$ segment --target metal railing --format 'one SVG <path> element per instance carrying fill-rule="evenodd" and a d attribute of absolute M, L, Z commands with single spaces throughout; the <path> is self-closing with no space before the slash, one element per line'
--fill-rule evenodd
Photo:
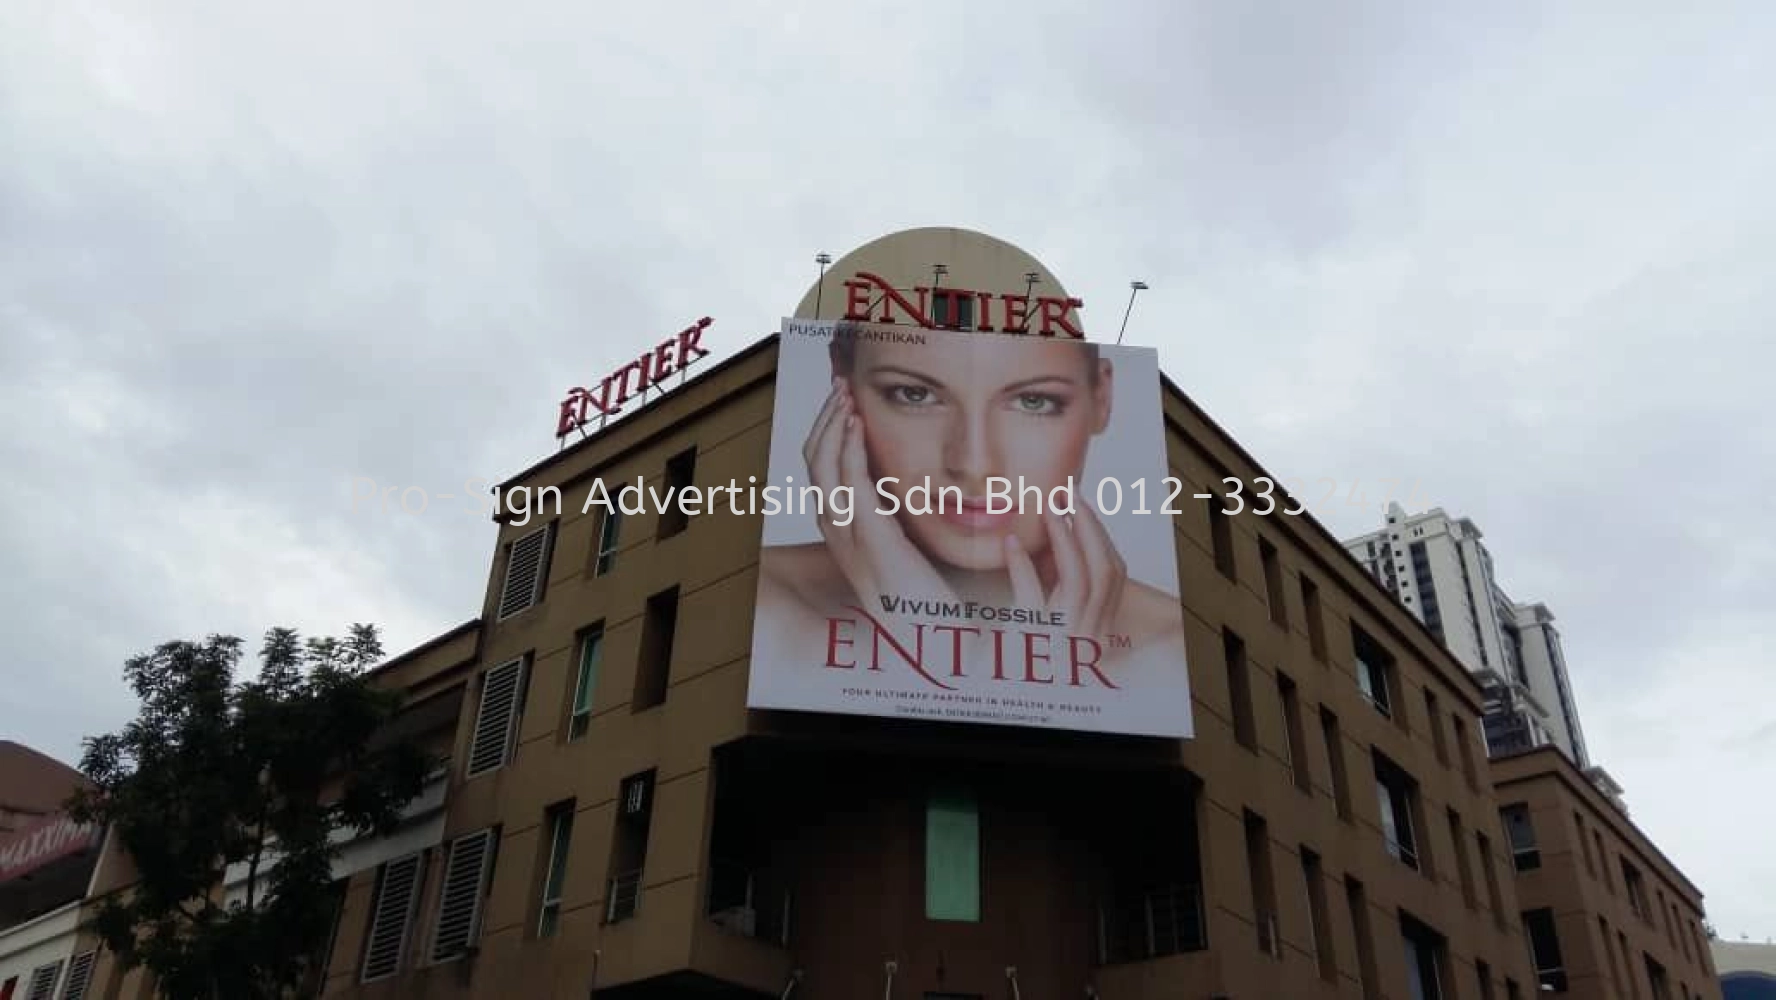
<path fill-rule="evenodd" d="M 1115 964 L 1203 950 L 1207 947 L 1203 894 L 1201 884 L 1172 884 L 1115 896 L 1099 905 L 1097 953 L 1099 964 Z"/>
<path fill-rule="evenodd" d="M 753 867 L 733 862 L 713 862 L 711 866 L 706 914 L 723 929 L 743 936 L 787 947 L 790 935 L 793 898 L 791 890 L 779 880 Z"/>
<path fill-rule="evenodd" d="M 642 870 L 636 869 L 613 876 L 609 881 L 607 891 L 606 923 L 615 923 L 635 916 L 638 909 Z"/>

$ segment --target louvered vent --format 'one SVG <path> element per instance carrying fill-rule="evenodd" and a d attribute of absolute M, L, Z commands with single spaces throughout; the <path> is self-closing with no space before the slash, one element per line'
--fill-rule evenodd
<path fill-rule="evenodd" d="M 552 525 L 547 525 L 512 543 L 498 611 L 498 619 L 504 620 L 535 605 L 540 599 L 547 570 Z"/>
<path fill-rule="evenodd" d="M 440 896 L 437 924 L 430 958 L 435 962 L 445 961 L 459 956 L 466 951 L 475 935 L 484 885 L 491 854 L 493 830 L 487 829 L 459 838 L 452 844 Z"/>
<path fill-rule="evenodd" d="M 483 677 L 481 696 L 468 762 L 467 776 L 472 777 L 497 769 L 506 763 L 511 749 L 522 697 L 524 660 L 520 659 L 489 670 Z"/>
<path fill-rule="evenodd" d="M 63 964 L 59 961 L 38 967 L 32 972 L 28 990 L 23 1000 L 52 1000 L 54 990 Z"/>
<path fill-rule="evenodd" d="M 96 959 L 96 951 L 89 951 L 75 957 L 69 965 L 68 977 L 62 995 L 62 1000 L 84 1000 L 90 984 Z"/>
<path fill-rule="evenodd" d="M 366 982 L 394 975 L 401 966 L 420 880 L 421 854 L 416 854 L 385 863 L 373 910 L 372 923 L 366 946 L 362 979 Z"/>

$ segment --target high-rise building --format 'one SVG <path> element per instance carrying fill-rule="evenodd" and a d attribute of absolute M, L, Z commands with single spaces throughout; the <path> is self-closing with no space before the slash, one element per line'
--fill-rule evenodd
<path fill-rule="evenodd" d="M 1490 753 L 1511 753 L 1546 745 L 1558 747 L 1621 807 L 1621 790 L 1606 772 L 1590 760 L 1558 630 L 1547 604 L 1514 602 L 1499 583 L 1492 556 L 1472 519 L 1452 517 L 1440 508 L 1409 515 L 1399 503 L 1390 503 L 1382 529 L 1344 541 L 1347 551 L 1429 628 L 1480 680 L 1486 692 L 1485 736 Z"/>

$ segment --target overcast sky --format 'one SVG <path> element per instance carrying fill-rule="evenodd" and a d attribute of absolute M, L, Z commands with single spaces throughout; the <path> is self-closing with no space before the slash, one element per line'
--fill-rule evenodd
<path fill-rule="evenodd" d="M 553 450 L 554 400 L 702 314 L 717 317 L 706 342 L 725 355 L 773 329 L 814 278 L 812 259 L 912 225 L 955 225 L 988 231 L 1034 252 L 1083 300 L 1098 332 L 1115 327 L 1132 278 L 1147 280 L 1128 339 L 1156 345 L 1177 382 L 1274 472 L 1341 483 L 1313 512 L 1341 536 L 1373 529 L 1381 479 L 1416 481 L 1419 498 L 1477 520 L 1513 598 L 1546 601 L 1559 619 L 1593 755 L 1625 785 L 1634 817 L 1700 885 L 1723 935 L 1776 936 L 1776 677 L 1769 674 L 1776 558 L 1764 502 L 1776 488 L 1776 423 L 1767 416 L 1776 276 L 1776 9 L 1766 5 L 1317 3 L 753 2 L 300 4 L 3 0 L 0 14 L 0 625 L 5 639 L 0 734 L 74 762 L 82 736 L 124 723 L 134 707 L 118 673 L 124 658 L 168 638 L 379 621 L 394 652 L 478 614 L 495 532 L 463 488 L 497 481 Z M 354 477 L 457 496 L 418 514 L 352 509 Z"/>

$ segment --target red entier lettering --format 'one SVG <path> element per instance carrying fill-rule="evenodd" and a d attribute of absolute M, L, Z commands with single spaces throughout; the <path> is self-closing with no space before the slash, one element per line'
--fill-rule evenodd
<path fill-rule="evenodd" d="M 702 333 L 714 321 L 709 317 L 703 317 L 689 327 L 604 378 L 595 394 L 582 387 L 571 389 L 560 405 L 556 437 L 564 436 L 587 421 L 589 407 L 605 417 L 616 414 L 630 397 L 645 395 L 648 389 L 710 353 L 699 344 Z"/>
<path fill-rule="evenodd" d="M 1032 632 L 1024 632 L 1025 658 L 1025 681 L 1031 683 L 1054 684 L 1054 677 L 1038 678 L 1035 673 L 1035 666 L 1038 661 L 1047 662 L 1050 658 L 1046 648 L 1049 637 L 1040 633 Z M 1039 653 L 1036 648 L 1038 639 L 1042 640 L 1046 649 Z"/>
<path fill-rule="evenodd" d="M 1085 338 L 1083 332 L 1071 323 L 1067 314 L 1070 309 L 1083 306 L 1083 301 L 1076 298 L 1062 299 L 1042 296 L 1038 301 L 1040 306 L 1042 322 L 1041 336 L 1053 336 L 1053 326 L 1057 325 L 1073 337 L 1079 339 Z"/>
<path fill-rule="evenodd" d="M 1004 320 L 1003 329 L 1007 332 L 1024 333 L 1028 328 L 1030 300 L 1026 297 L 1006 294 L 1001 296 L 1004 307 Z"/>
<path fill-rule="evenodd" d="M 882 313 L 877 321 L 886 324 L 895 324 L 893 306 L 898 305 L 914 323 L 922 328 L 931 328 L 932 324 L 922 304 L 917 306 L 885 279 L 870 272 L 858 271 L 856 277 L 879 288 L 884 296 Z"/>
<path fill-rule="evenodd" d="M 932 631 L 939 633 L 949 632 L 953 635 L 952 652 L 952 675 L 959 678 L 964 676 L 963 634 L 979 636 L 981 630 L 977 627 L 969 626 L 943 625 L 932 625 Z"/>
<path fill-rule="evenodd" d="M 842 639 L 839 634 L 841 626 L 855 626 L 855 622 L 847 619 L 829 618 L 828 623 L 827 648 L 826 660 L 824 666 L 833 668 L 846 669 L 852 669 L 856 666 L 855 662 L 849 663 L 841 663 L 836 660 L 838 646 L 843 645 L 848 647 L 854 644 L 854 640 L 848 637 Z"/>
<path fill-rule="evenodd" d="M 713 321 L 711 317 L 703 317 L 679 334 L 677 338 L 678 366 L 683 369 L 711 352 L 700 346 L 700 338 L 703 332 Z"/>
<path fill-rule="evenodd" d="M 1117 685 L 1110 681 L 1097 667 L 1102 654 L 1102 648 L 1096 639 L 1088 636 L 1071 636 L 1069 640 L 1071 665 L 1072 686 L 1080 686 L 1080 669 L 1089 670 L 1106 688 L 1117 689 Z M 1084 652 L 1089 652 L 1090 660 L 1082 658 L 1082 646 Z"/>
<path fill-rule="evenodd" d="M 844 285 L 847 290 L 845 320 L 857 322 L 868 322 L 870 318 L 869 312 L 871 301 L 869 282 L 853 279 L 844 281 Z"/>

